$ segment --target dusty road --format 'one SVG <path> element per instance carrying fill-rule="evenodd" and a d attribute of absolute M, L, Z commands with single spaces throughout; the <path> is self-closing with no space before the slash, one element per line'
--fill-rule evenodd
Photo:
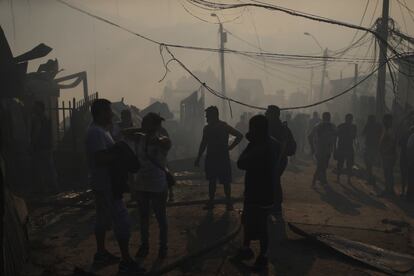
<path fill-rule="evenodd" d="M 404 225 L 404 221 L 413 226 L 413 208 L 398 198 L 383 198 L 378 196 L 381 191 L 380 182 L 377 187 L 368 186 L 362 179 L 354 178 L 352 185 L 348 185 L 344 176 L 342 184 L 337 183 L 335 175 L 329 174 L 329 186 L 311 185 L 311 178 L 314 168 L 312 160 L 296 159 L 289 167 L 283 178 L 283 184 L 285 196 L 284 211 L 286 222 L 295 223 L 307 231 L 332 233 L 354 240 L 359 241 L 395 251 L 414 254 L 410 239 L 410 227 Z M 30 232 L 32 252 L 32 263 L 25 268 L 25 275 L 73 275 L 74 266 L 89 271 L 94 252 L 93 223 L 93 207 L 90 192 L 79 196 L 75 193 L 66 195 L 64 200 L 61 195 L 53 206 L 43 206 L 32 204 L 32 227 Z M 209 245 L 235 230 L 239 224 L 239 210 L 242 206 L 238 203 L 234 212 L 224 212 L 224 205 L 218 205 L 213 212 L 204 211 L 200 205 L 169 207 L 168 211 L 170 228 L 170 251 L 168 259 L 162 264 L 155 260 L 157 252 L 157 227 L 154 219 L 151 228 L 151 254 L 143 263 L 147 269 L 155 269 L 169 264 L 183 256 L 196 251 Z M 339 255 L 331 250 L 313 243 L 291 232 L 285 223 L 271 223 L 270 227 L 271 233 L 270 265 L 266 275 L 386 275 Z M 251 275 L 248 262 L 244 265 L 232 263 L 229 258 L 240 244 L 240 233 L 233 241 L 202 257 L 193 259 L 167 275 Z M 176 202 L 205 199 L 207 194 L 207 184 L 201 180 L 180 181 L 176 188 Z M 133 237 L 131 243 L 131 250 L 134 254 L 138 247 L 139 236 L 137 222 L 137 211 L 131 203 L 130 213 L 134 221 Z M 117 265 L 93 270 L 97 275 L 116 275 Z M 241 197 L 243 187 L 240 177 L 233 185 L 233 197 Z M 110 251 L 119 254 L 114 238 L 111 233 L 108 245 Z M 218 186 L 218 198 L 223 196 L 222 188 Z"/>

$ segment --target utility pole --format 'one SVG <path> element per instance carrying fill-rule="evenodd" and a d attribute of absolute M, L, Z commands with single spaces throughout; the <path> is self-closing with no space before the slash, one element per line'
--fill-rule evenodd
<path fill-rule="evenodd" d="M 358 69 L 358 65 L 356 62 L 354 65 L 354 86 L 355 86 L 353 90 L 352 101 L 352 107 L 354 114 L 355 116 L 357 112 L 357 86 L 359 74 Z"/>
<path fill-rule="evenodd" d="M 376 115 L 378 120 L 382 120 L 381 119 L 385 112 L 385 96 L 386 72 L 386 68 L 385 64 L 387 61 L 387 46 L 386 42 L 388 41 L 388 32 L 389 10 L 389 0 L 383 0 L 383 4 L 382 17 L 380 21 L 379 26 L 377 26 L 377 31 L 382 39 L 379 43 L 379 49 L 380 47 L 379 56 L 379 65 L 380 67 L 378 71 L 377 85 L 376 104 Z"/>
<path fill-rule="evenodd" d="M 221 89 L 223 96 L 226 96 L 225 72 L 224 59 L 224 43 L 227 42 L 227 35 L 223 30 L 223 26 L 221 22 L 219 24 L 220 45 L 220 51 L 219 55 L 220 59 L 221 75 Z M 227 115 L 226 100 L 222 99 L 222 107 L 223 117 L 224 121 L 227 121 Z"/>
<path fill-rule="evenodd" d="M 313 85 L 314 71 L 313 66 L 311 69 L 310 84 L 309 102 L 309 104 L 311 104 L 313 100 Z"/>
<path fill-rule="evenodd" d="M 358 74 L 359 76 L 358 69 L 358 65 L 356 62 L 354 65 L 354 85 L 356 85 L 358 81 Z M 356 95 L 357 87 L 355 86 L 353 90 L 353 93 L 355 97 Z"/>
<path fill-rule="evenodd" d="M 323 68 L 322 73 L 321 84 L 320 91 L 319 100 L 321 100 L 323 99 L 324 87 L 326 71 L 327 64 L 328 52 L 328 48 L 325 48 L 323 55 Z"/>

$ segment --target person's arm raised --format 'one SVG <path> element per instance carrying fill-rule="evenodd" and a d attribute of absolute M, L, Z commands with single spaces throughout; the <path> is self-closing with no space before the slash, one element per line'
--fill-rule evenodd
<path fill-rule="evenodd" d="M 242 133 L 237 130 L 234 128 L 228 125 L 227 124 L 227 129 L 230 135 L 234 136 L 235 138 L 231 145 L 229 147 L 229 151 L 231 151 L 233 149 L 242 141 L 243 137 Z"/>

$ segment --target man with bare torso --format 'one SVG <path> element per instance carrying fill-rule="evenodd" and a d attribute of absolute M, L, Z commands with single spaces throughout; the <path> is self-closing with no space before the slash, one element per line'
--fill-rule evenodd
<path fill-rule="evenodd" d="M 214 208 L 214 201 L 217 181 L 223 184 L 227 202 L 227 210 L 229 211 L 233 209 L 231 198 L 231 187 L 232 177 L 229 151 L 236 147 L 239 144 L 243 137 L 241 133 L 235 129 L 219 119 L 219 113 L 218 108 L 214 106 L 210 106 L 205 110 L 206 114 L 207 124 L 204 128 L 203 131 L 202 141 L 201 141 L 198 155 L 195 161 L 195 166 L 198 167 L 201 157 L 206 149 L 205 168 L 206 177 L 209 182 L 209 201 L 206 206 L 206 209 L 210 209 Z M 229 146 L 229 136 L 231 135 L 235 137 L 234 141 Z"/>

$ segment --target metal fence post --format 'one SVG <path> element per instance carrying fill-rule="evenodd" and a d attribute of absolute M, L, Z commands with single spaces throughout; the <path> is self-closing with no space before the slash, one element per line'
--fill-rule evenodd
<path fill-rule="evenodd" d="M 62 108 L 63 124 L 63 134 L 65 134 L 66 130 L 66 119 L 65 108 L 65 104 L 63 100 L 62 102 Z M 64 136 L 63 137 L 64 139 Z"/>

